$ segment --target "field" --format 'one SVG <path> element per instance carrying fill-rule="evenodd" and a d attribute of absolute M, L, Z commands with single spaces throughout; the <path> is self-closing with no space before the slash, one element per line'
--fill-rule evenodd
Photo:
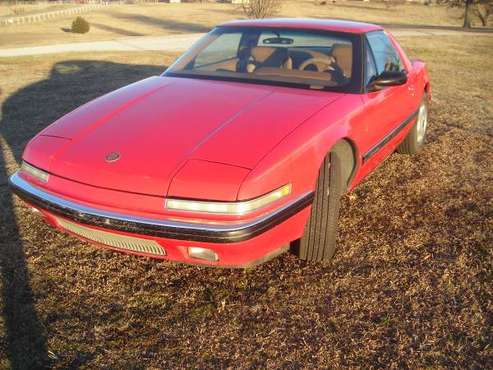
<path fill-rule="evenodd" d="M 176 56 L 156 53 L 69 55 L 0 59 L 1 90 L 0 155 L 0 265 L 1 272 L 0 367 L 21 369 L 48 366 L 56 368 L 163 368 L 344 367 L 473 368 L 492 367 L 493 281 L 493 166 L 493 43 L 490 35 L 402 39 L 408 54 L 427 60 L 433 81 L 433 99 L 428 143 L 419 155 L 410 157 L 395 154 L 369 178 L 343 200 L 338 253 L 330 264 L 308 264 L 287 253 L 253 270 L 206 269 L 141 259 L 102 250 L 55 232 L 27 210 L 8 190 L 6 178 L 18 168 L 25 143 L 38 131 L 64 113 L 105 92 L 162 71 Z"/>
<path fill-rule="evenodd" d="M 148 36 L 183 33 L 205 32 L 215 25 L 228 20 L 244 17 L 240 7 L 225 3 L 194 3 L 172 4 L 161 3 L 157 4 L 112 5 L 99 10 L 82 14 L 91 24 L 91 32 L 83 35 L 67 32 L 75 15 L 44 22 L 16 26 L 2 27 L 0 34 L 0 46 L 5 47 L 34 46 L 45 44 L 105 40 L 132 36 Z M 380 23 L 386 25 L 398 25 L 402 27 L 461 27 L 463 11 L 440 6 L 425 6 L 417 4 L 401 4 L 388 9 L 383 3 L 348 1 L 321 6 L 315 4 L 314 0 L 286 0 L 277 16 L 327 18 L 338 18 Z M 5 7 L 0 6 L 0 14 L 6 13 Z"/>
<path fill-rule="evenodd" d="M 14 4 L 8 4 L 2 3 L 0 6 L 0 18 L 4 18 L 30 15 L 39 14 L 44 12 L 48 12 L 69 9 L 74 7 L 78 5 L 72 4 L 59 4 L 53 5 L 49 3 L 45 3 L 29 4 L 28 3 L 22 4 L 20 3 L 16 5 Z"/>

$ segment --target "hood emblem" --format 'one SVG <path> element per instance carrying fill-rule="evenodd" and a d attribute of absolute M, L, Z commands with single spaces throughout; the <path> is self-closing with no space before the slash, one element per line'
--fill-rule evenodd
<path fill-rule="evenodd" d="M 119 160 L 120 158 L 120 154 L 117 152 L 112 152 L 108 154 L 107 154 L 105 158 L 106 162 L 114 162 Z"/>

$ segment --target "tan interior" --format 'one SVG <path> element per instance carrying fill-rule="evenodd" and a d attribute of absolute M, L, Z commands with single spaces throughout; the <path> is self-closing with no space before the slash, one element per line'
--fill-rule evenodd
<path fill-rule="evenodd" d="M 250 55 L 254 62 L 247 65 L 247 71 L 258 75 L 281 76 L 327 81 L 332 81 L 331 74 L 326 72 L 308 71 L 304 71 L 293 69 L 293 59 L 288 55 L 278 48 L 262 46 L 258 46 L 250 49 Z M 338 66 L 340 67 L 346 77 L 350 78 L 352 70 L 352 46 L 344 44 L 334 44 L 332 48 L 331 57 L 320 52 L 308 49 L 300 49 L 295 51 L 300 52 L 304 52 L 308 54 L 313 58 L 323 58 L 325 59 L 333 57 Z M 238 58 L 232 58 L 232 59 L 199 68 L 200 69 L 213 71 L 224 70 L 233 72 L 237 71 Z"/>
<path fill-rule="evenodd" d="M 352 45 L 348 44 L 334 44 L 332 48 L 332 55 L 335 59 L 338 66 L 342 69 L 343 73 L 346 77 L 351 77 L 352 69 Z"/>
<path fill-rule="evenodd" d="M 297 48 L 292 51 L 294 52 L 302 52 L 311 55 L 312 58 L 316 58 L 320 59 L 329 58 L 327 54 L 314 50 L 312 50 L 308 48 Z"/>
<path fill-rule="evenodd" d="M 276 49 L 272 47 L 268 47 L 258 46 L 257 47 L 253 47 L 251 50 L 251 55 L 254 59 L 256 62 L 261 63 L 265 62 L 268 58 L 272 56 Z"/>
<path fill-rule="evenodd" d="M 257 75 L 272 76 L 277 76 L 281 77 L 283 76 L 304 79 L 308 79 L 326 81 L 331 81 L 331 74 L 326 72 L 310 71 L 305 70 L 303 71 L 295 69 L 291 70 L 275 68 L 267 67 L 262 67 L 257 69 L 254 73 Z"/>
<path fill-rule="evenodd" d="M 265 63 L 269 61 L 271 65 L 278 66 L 282 68 L 292 69 L 292 61 L 290 57 L 279 52 L 277 56 L 273 55 L 282 49 L 272 47 L 258 46 L 251 49 L 251 56 L 257 64 L 257 68 L 261 66 Z M 268 60 L 272 58 L 278 58 L 273 60 Z"/>

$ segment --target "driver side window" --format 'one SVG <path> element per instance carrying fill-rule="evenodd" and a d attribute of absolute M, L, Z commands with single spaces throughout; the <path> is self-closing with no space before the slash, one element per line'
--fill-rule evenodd
<path fill-rule="evenodd" d="M 367 34 L 367 40 L 374 57 L 377 71 L 378 75 L 386 71 L 392 72 L 393 71 L 403 71 L 403 66 L 398 53 L 394 48 L 391 42 L 387 36 L 383 31 L 377 31 L 375 32 L 371 32 Z"/>
<path fill-rule="evenodd" d="M 367 41 L 365 43 L 365 59 L 366 67 L 365 82 L 365 86 L 369 86 L 369 85 L 378 75 L 377 69 L 373 55 L 372 51 L 371 50 Z"/>

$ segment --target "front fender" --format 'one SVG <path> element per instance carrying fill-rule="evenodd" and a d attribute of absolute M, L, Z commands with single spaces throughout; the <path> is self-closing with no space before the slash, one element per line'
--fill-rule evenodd
<path fill-rule="evenodd" d="M 315 190 L 319 169 L 325 157 L 335 143 L 344 138 L 349 137 L 351 133 L 350 118 L 352 112 L 360 102 L 359 96 L 354 94 L 348 94 L 323 109 L 299 126 L 285 138 L 267 155 L 258 164 L 243 181 L 239 193 L 239 199 L 249 199 L 257 195 L 266 193 L 287 183 L 292 183 L 292 196 Z"/>

